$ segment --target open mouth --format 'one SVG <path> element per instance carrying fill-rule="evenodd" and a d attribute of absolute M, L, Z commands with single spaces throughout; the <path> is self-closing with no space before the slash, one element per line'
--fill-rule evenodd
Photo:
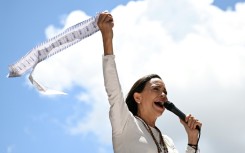
<path fill-rule="evenodd" d="M 161 108 L 165 107 L 164 106 L 164 102 L 154 102 L 156 106 L 160 107 Z"/>

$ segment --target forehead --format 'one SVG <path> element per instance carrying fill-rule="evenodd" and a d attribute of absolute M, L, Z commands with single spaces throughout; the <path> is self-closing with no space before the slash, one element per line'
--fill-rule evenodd
<path fill-rule="evenodd" d="M 165 85 L 163 81 L 161 79 L 157 78 L 151 78 L 153 79 L 149 80 L 147 84 L 150 86 L 161 86 L 165 87 Z"/>

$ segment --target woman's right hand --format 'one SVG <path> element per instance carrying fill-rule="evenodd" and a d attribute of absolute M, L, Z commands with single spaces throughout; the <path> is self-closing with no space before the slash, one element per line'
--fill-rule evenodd
<path fill-rule="evenodd" d="M 196 127 L 199 126 L 200 129 L 202 125 L 202 123 L 200 121 L 190 114 L 186 116 L 186 122 L 185 122 L 180 119 L 180 120 L 184 127 L 187 133 L 188 137 L 188 144 L 191 144 L 196 145 L 198 143 L 198 139 L 200 135 L 199 134 L 199 129 L 198 131 Z"/>

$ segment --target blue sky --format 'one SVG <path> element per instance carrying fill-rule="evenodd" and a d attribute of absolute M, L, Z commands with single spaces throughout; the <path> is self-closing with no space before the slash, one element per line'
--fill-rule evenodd
<path fill-rule="evenodd" d="M 95 129 L 87 129 L 83 126 L 79 129 L 80 121 L 86 121 L 85 124 L 91 122 L 81 119 L 94 110 L 94 106 L 90 104 L 90 100 L 95 97 L 86 97 L 86 93 L 90 93 L 89 88 L 86 88 L 86 82 L 79 82 L 73 81 L 71 84 L 62 86 L 61 89 L 68 93 L 68 95 L 56 96 L 52 97 L 39 94 L 34 88 L 29 85 L 26 78 L 29 74 L 16 78 L 6 78 L 8 71 L 8 65 L 14 63 L 28 52 L 31 48 L 47 39 L 45 31 L 50 25 L 58 29 L 62 29 L 64 25 L 60 22 L 69 16 L 70 13 L 76 10 L 82 11 L 88 16 L 94 16 L 97 12 L 105 10 L 115 11 L 116 16 L 120 16 L 120 9 L 125 9 L 116 6 L 123 5 L 127 6 L 128 0 L 107 1 L 63 1 L 57 0 L 49 1 L 45 0 L 41 1 L 22 0 L 24 1 L 2 0 L 0 8 L 1 28 L 1 42 L 0 49 L 1 57 L 0 64 L 1 84 L 0 117 L 1 124 L 0 129 L 0 153 L 79 153 L 83 152 L 104 153 L 108 153 L 113 152 L 111 141 L 109 136 L 102 136 L 104 131 L 96 131 L 96 129 L 111 128 L 108 120 L 102 124 L 107 124 L 103 128 L 96 125 Z M 210 92 L 222 91 L 238 98 L 239 102 L 245 97 L 241 94 L 245 87 L 235 87 L 236 81 L 230 82 L 235 84 L 228 88 L 238 92 L 234 93 L 229 91 L 226 84 L 221 88 L 215 87 L 210 89 Z M 221 13 L 225 13 L 227 9 L 234 11 L 234 5 L 243 0 L 216 0 L 213 4 Z M 217 39 L 219 39 L 219 43 L 224 43 L 228 48 L 232 46 L 239 48 L 239 39 L 228 43 L 226 39 L 221 39 L 221 32 L 217 30 Z M 202 152 L 209 152 L 213 151 L 217 144 L 213 146 L 204 142 L 212 137 L 206 136 L 204 131 L 204 138 L 200 140 L 206 151 Z M 185 82 L 179 82 L 179 86 L 170 86 L 170 90 L 176 87 L 181 91 L 189 80 Z M 90 117 L 99 122 L 109 116 L 105 113 L 101 116 Z M 236 79 L 241 78 L 241 82 L 244 83 L 244 73 L 238 73 Z M 123 35 L 122 31 L 114 29 L 127 39 L 131 39 L 130 35 Z M 214 82 L 214 84 L 219 83 L 224 79 L 231 79 L 229 78 L 221 78 L 222 73 L 216 75 L 221 77 L 220 81 Z M 105 92 L 103 97 L 100 103 L 107 103 Z M 223 28 L 221 24 L 215 22 L 216 29 Z M 116 41 L 115 43 L 118 47 L 125 41 Z M 177 140 L 178 146 L 183 146 L 182 140 Z M 221 101 L 220 97 L 213 95 L 213 98 Z M 119 60 L 119 67 L 123 67 L 123 62 Z M 172 32 L 170 27 L 170 35 L 175 35 L 176 31 Z M 204 121 L 209 121 L 204 116 L 200 115 Z M 240 53 L 240 58 L 244 60 L 244 54 Z M 175 96 L 186 97 L 179 91 L 180 94 Z M 188 87 L 190 90 L 195 91 L 195 87 Z M 178 31 L 177 35 L 183 34 L 183 31 Z M 130 4 L 129 9 L 130 11 L 132 6 L 137 4 Z M 210 73 L 207 77 L 214 77 Z M 181 153 L 183 148 L 178 148 Z M 219 69 L 220 64 L 215 65 Z M 99 80 L 103 86 L 103 80 Z M 190 100 L 196 100 L 194 96 Z M 170 85 L 173 80 L 169 79 Z M 115 29 L 116 27 L 118 22 L 115 22 Z M 238 63 L 241 67 L 245 65 Z M 226 99 L 230 100 L 233 98 L 229 97 Z M 245 133 L 242 139 L 245 140 Z M 51 74 L 56 75 L 56 71 Z M 108 131 L 103 134 L 108 135 Z M 57 78 L 62 77 L 58 74 Z M 121 76 L 126 80 L 127 77 Z M 97 67 L 102 68 L 99 64 Z M 239 110 L 238 113 L 243 115 Z M 102 50 L 98 57 L 102 54 Z M 243 104 L 240 108 L 244 108 Z M 234 59 L 239 59 L 235 56 Z M 102 77 L 101 72 L 99 77 Z M 182 19 L 177 18 L 178 21 Z M 198 111 L 194 113 L 198 114 Z M 105 139 L 109 139 L 104 142 Z"/>

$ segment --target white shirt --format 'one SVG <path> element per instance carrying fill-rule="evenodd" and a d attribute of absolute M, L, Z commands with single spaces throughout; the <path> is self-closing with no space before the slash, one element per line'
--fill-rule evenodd
<path fill-rule="evenodd" d="M 113 148 L 115 153 L 157 153 L 157 147 L 151 135 L 147 130 L 144 125 L 139 119 L 135 118 L 131 112 L 130 112 L 124 99 L 119 80 L 115 62 L 115 55 L 108 55 L 103 57 L 103 67 L 104 81 L 105 87 L 110 105 L 110 120 L 112 127 L 112 132 Z M 164 142 L 166 143 L 169 153 L 178 153 L 171 138 L 165 135 L 163 135 Z M 158 143 L 160 142 L 159 137 L 159 133 L 156 129 L 151 127 L 153 133 Z M 185 153 L 193 153 L 196 151 L 188 145 Z"/>

